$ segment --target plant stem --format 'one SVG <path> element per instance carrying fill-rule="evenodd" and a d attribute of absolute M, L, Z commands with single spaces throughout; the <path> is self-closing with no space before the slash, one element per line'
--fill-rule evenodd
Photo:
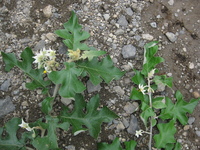
<path fill-rule="evenodd" d="M 29 150 L 34 150 L 34 149 L 26 146 L 26 149 Z"/>
<path fill-rule="evenodd" d="M 148 143 L 149 150 L 151 150 L 152 136 L 152 121 L 153 117 L 151 115 L 150 120 L 150 130 L 149 141 L 149 145 Z M 148 92 L 149 98 L 150 108 L 152 108 L 152 91 L 150 90 Z M 150 86 L 150 82 L 151 82 L 149 78 L 148 79 L 148 84 L 149 90 L 151 87 Z"/>

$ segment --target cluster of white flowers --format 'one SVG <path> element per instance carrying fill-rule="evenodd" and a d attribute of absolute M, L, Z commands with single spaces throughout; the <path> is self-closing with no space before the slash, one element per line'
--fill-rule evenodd
<path fill-rule="evenodd" d="M 22 122 L 19 126 L 22 128 L 26 129 L 28 131 L 32 131 L 34 129 L 30 127 L 28 123 L 24 122 L 23 118 L 22 121 Z"/>
<path fill-rule="evenodd" d="M 47 51 L 44 47 L 43 50 L 36 54 L 36 56 L 32 57 L 36 60 L 32 63 L 37 63 L 38 65 L 38 69 L 43 68 L 45 69 L 44 73 L 48 72 L 49 73 L 57 68 L 55 67 L 58 67 L 58 63 L 56 61 L 56 53 L 55 51 L 50 49 L 48 50 Z"/>

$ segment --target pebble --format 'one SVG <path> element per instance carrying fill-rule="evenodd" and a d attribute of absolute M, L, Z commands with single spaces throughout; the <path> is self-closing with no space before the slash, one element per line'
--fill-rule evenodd
<path fill-rule="evenodd" d="M 71 105 L 71 103 L 73 99 L 74 98 L 67 98 L 61 97 L 61 102 L 66 106 L 68 106 L 70 103 Z"/>
<path fill-rule="evenodd" d="M 126 27 L 128 25 L 128 21 L 127 21 L 125 16 L 123 15 L 121 15 L 117 22 L 119 25 Z"/>
<path fill-rule="evenodd" d="M 124 34 L 124 30 L 120 29 L 117 29 L 115 33 L 115 35 L 120 35 Z"/>
<path fill-rule="evenodd" d="M 125 106 L 124 105 L 124 109 L 127 114 L 131 114 L 136 111 L 136 110 L 138 107 L 138 103 L 134 102 L 134 103 L 127 102 Z"/>
<path fill-rule="evenodd" d="M 169 5 L 173 5 L 174 4 L 174 0 L 169 0 L 168 3 Z"/>
<path fill-rule="evenodd" d="M 50 18 L 52 15 L 52 7 L 53 6 L 50 5 L 46 6 L 43 10 L 44 16 L 48 18 Z"/>
<path fill-rule="evenodd" d="M 196 131 L 196 134 L 199 138 L 200 136 L 200 131 Z"/>
<path fill-rule="evenodd" d="M 106 21 L 110 18 L 110 14 L 104 14 L 103 16 Z"/>
<path fill-rule="evenodd" d="M 119 86 L 115 86 L 114 88 L 113 86 L 113 90 L 118 94 L 122 96 L 124 95 L 125 91 Z"/>
<path fill-rule="evenodd" d="M 194 117 L 189 117 L 188 122 L 189 125 L 192 125 L 194 123 L 195 119 Z"/>
<path fill-rule="evenodd" d="M 47 39 L 51 41 L 55 42 L 57 38 L 55 34 L 53 33 L 47 33 L 46 36 Z"/>
<path fill-rule="evenodd" d="M 0 88 L 2 91 L 8 91 L 9 85 L 10 87 L 10 81 L 12 80 L 8 79 L 4 81 Z"/>
<path fill-rule="evenodd" d="M 127 119 L 123 117 L 122 120 L 122 122 L 126 129 L 127 128 L 129 127 L 129 123 Z"/>
<path fill-rule="evenodd" d="M 66 149 L 67 150 L 75 150 L 75 146 L 73 145 L 69 145 L 65 147 Z"/>
<path fill-rule="evenodd" d="M 136 117 L 133 115 L 131 115 L 131 117 L 128 129 L 127 130 L 128 133 L 131 134 L 135 134 L 136 130 L 139 130 L 138 122 Z"/>
<path fill-rule="evenodd" d="M 157 23 L 155 22 L 151 22 L 150 24 L 152 28 L 157 28 Z"/>
<path fill-rule="evenodd" d="M 194 90 L 193 95 L 195 98 L 200 98 L 200 96 L 199 92 L 195 91 Z"/>
<path fill-rule="evenodd" d="M 148 34 L 142 34 L 142 38 L 145 40 L 148 40 L 149 41 L 153 40 L 154 37 L 152 35 Z"/>
<path fill-rule="evenodd" d="M 47 43 L 43 40 L 41 40 L 38 42 L 37 43 L 34 48 L 35 52 L 36 51 L 42 50 L 45 46 L 45 43 Z"/>
<path fill-rule="evenodd" d="M 124 130 L 125 128 L 125 127 L 121 121 L 119 121 L 116 128 L 118 131 Z"/>
<path fill-rule="evenodd" d="M 189 69 L 194 69 L 194 63 L 190 62 L 189 65 Z"/>
<path fill-rule="evenodd" d="M 190 126 L 189 125 L 185 125 L 184 128 L 184 130 L 189 130 Z"/>
<path fill-rule="evenodd" d="M 93 85 L 91 81 L 89 79 L 87 82 L 87 89 L 88 93 L 97 92 L 95 91 L 99 92 L 101 89 L 101 88 L 100 84 L 96 85 Z"/>
<path fill-rule="evenodd" d="M 133 14 L 133 12 L 131 8 L 127 8 L 126 11 L 126 13 L 130 16 L 134 15 Z"/>
<path fill-rule="evenodd" d="M 15 110 L 15 106 L 12 102 L 11 98 L 8 96 L 4 99 L 0 99 L 0 118 L 9 113 Z"/>
<path fill-rule="evenodd" d="M 175 42 L 177 38 L 175 34 L 171 32 L 168 32 L 164 35 L 166 35 L 168 39 L 172 42 Z"/>
<path fill-rule="evenodd" d="M 123 58 L 124 58 L 127 59 L 125 58 L 131 59 L 129 58 L 134 58 L 136 54 L 136 49 L 133 45 L 129 44 L 130 45 L 126 45 L 122 48 L 122 52 Z"/>

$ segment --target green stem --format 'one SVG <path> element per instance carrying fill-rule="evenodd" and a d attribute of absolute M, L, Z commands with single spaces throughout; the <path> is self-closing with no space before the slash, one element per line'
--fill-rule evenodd
<path fill-rule="evenodd" d="M 148 143 L 149 150 L 151 150 L 152 138 L 152 121 L 153 117 L 150 117 L 150 128 L 149 141 L 149 145 Z M 152 97 L 151 90 L 148 91 L 149 98 L 150 108 L 152 108 Z M 148 88 L 152 88 L 150 86 L 150 82 L 151 82 L 149 78 L 148 79 Z"/>
<path fill-rule="evenodd" d="M 26 150 L 34 150 L 34 149 L 26 146 Z"/>

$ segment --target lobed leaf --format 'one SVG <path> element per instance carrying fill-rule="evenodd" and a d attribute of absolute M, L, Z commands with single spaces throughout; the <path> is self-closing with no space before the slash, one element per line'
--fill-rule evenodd
<path fill-rule="evenodd" d="M 51 81 L 55 84 L 61 84 L 59 91 L 60 96 L 68 98 L 73 97 L 74 97 L 76 93 L 80 93 L 84 91 L 85 89 L 85 87 L 81 81 L 79 81 L 78 76 L 80 76 L 82 72 L 82 70 L 78 68 L 76 68 L 76 66 L 74 62 L 66 62 L 65 65 L 65 69 L 64 69 L 60 71 L 55 71 L 51 72 L 48 76 Z"/>
<path fill-rule="evenodd" d="M 136 84 L 139 85 L 140 84 L 145 85 L 146 84 L 145 81 L 144 76 L 140 71 L 134 70 L 135 71 L 135 75 L 132 77 L 132 81 Z"/>
<path fill-rule="evenodd" d="M 19 68 L 27 75 L 32 79 L 32 82 L 26 84 L 26 87 L 32 90 L 36 89 L 37 88 L 41 88 L 46 89 L 46 85 L 47 87 L 51 82 L 49 80 L 45 81 L 43 79 L 43 70 L 41 69 L 34 69 L 32 68 L 32 64 L 34 60 L 33 57 L 34 55 L 31 49 L 30 48 L 26 48 L 21 54 L 21 59 L 23 60 L 17 60 L 17 59 L 14 54 L 10 53 L 6 54 L 8 53 L 1 52 L 3 57 L 3 59 L 6 65 L 5 68 L 6 71 L 9 71 L 15 66 Z"/>
<path fill-rule="evenodd" d="M 13 118 L 5 124 L 5 127 L 1 128 L 0 129 L 0 148 L 3 149 L 7 150 L 8 149 L 17 150 L 21 149 L 19 150 L 25 150 L 26 142 L 31 135 L 33 133 L 29 132 L 27 135 L 27 133 L 23 133 L 20 139 L 19 137 L 18 139 L 17 135 L 17 131 L 19 128 L 19 126 L 17 126 L 21 123 L 21 119 L 17 118 Z M 7 133 L 4 135 L 2 135 L 4 131 L 5 132 Z"/>
<path fill-rule="evenodd" d="M 101 124 L 104 122 L 109 122 L 111 121 L 118 116 L 106 107 L 101 108 L 103 109 L 97 110 L 99 105 L 99 96 L 97 95 L 91 98 L 91 99 L 86 105 L 86 103 L 81 95 L 76 95 L 75 98 L 75 104 L 74 109 L 71 113 L 65 110 L 62 111 L 60 117 L 61 118 L 63 122 L 68 122 L 72 125 L 73 129 L 73 133 L 79 133 L 88 129 L 91 136 L 95 138 L 97 138 L 100 131 Z"/>
<path fill-rule="evenodd" d="M 46 114 L 46 115 L 49 114 L 52 109 L 52 103 L 54 98 L 52 97 L 49 97 L 45 98 L 42 102 L 42 109 L 41 107 L 42 112 Z"/>
<path fill-rule="evenodd" d="M 100 56 L 106 54 L 106 52 L 104 51 L 98 51 L 93 50 L 89 51 L 84 51 L 81 57 L 83 59 L 89 58 L 87 59 L 90 61 L 95 57 Z"/>
<path fill-rule="evenodd" d="M 157 42 L 151 42 L 147 44 L 144 47 L 144 61 L 143 68 L 141 72 L 145 77 L 147 77 L 149 72 L 153 69 L 154 69 L 156 65 L 164 61 L 165 60 L 161 57 L 155 57 L 154 55 L 157 53 L 158 49 Z"/>
<path fill-rule="evenodd" d="M 166 97 L 166 105 L 167 107 L 161 111 L 160 118 L 163 119 L 171 119 L 176 120 L 177 118 L 182 125 L 183 125 L 187 124 L 188 118 L 186 115 L 186 113 L 190 113 L 191 114 L 198 103 L 198 102 L 200 99 L 193 99 L 189 101 L 191 102 L 187 102 L 183 100 L 183 95 L 179 92 L 181 91 L 176 91 L 176 92 L 175 96 L 177 100 L 175 104 L 172 101 L 172 100 Z"/>
<path fill-rule="evenodd" d="M 168 86 L 168 87 L 172 88 L 173 80 L 173 78 L 171 77 L 166 77 L 166 75 L 161 75 L 163 76 L 154 76 L 154 79 L 153 80 L 156 84 L 157 85 L 159 86 L 160 84 L 164 86 Z"/>
<path fill-rule="evenodd" d="M 82 69 L 84 71 L 82 72 L 87 72 L 89 75 L 91 82 L 95 85 L 99 84 L 103 79 L 106 83 L 107 83 L 111 82 L 113 79 L 117 80 L 121 78 L 124 74 L 124 72 L 120 71 L 118 68 L 114 67 L 113 63 L 110 57 L 108 56 L 104 58 L 99 62 L 97 58 L 94 58 L 90 61 L 87 60 L 82 62 L 78 62 L 78 67 Z"/>
<path fill-rule="evenodd" d="M 64 43 L 69 49 L 73 50 L 77 50 L 79 48 L 81 50 L 90 50 L 90 47 L 83 43 L 80 42 L 84 40 L 85 40 L 90 37 L 89 33 L 85 31 L 82 31 L 82 26 L 78 23 L 78 19 L 75 13 L 72 10 L 72 15 L 69 20 L 68 22 L 64 23 L 64 29 L 54 31 L 60 37 L 66 39 L 62 41 L 64 42 Z"/>
<path fill-rule="evenodd" d="M 155 144 L 156 148 L 165 148 L 166 146 L 166 144 L 171 143 L 175 143 L 176 141 L 174 137 L 175 132 L 176 134 L 176 129 L 174 124 L 174 120 L 172 120 L 168 123 L 162 123 L 157 125 L 158 128 L 160 133 L 155 135 L 154 136 Z"/>

